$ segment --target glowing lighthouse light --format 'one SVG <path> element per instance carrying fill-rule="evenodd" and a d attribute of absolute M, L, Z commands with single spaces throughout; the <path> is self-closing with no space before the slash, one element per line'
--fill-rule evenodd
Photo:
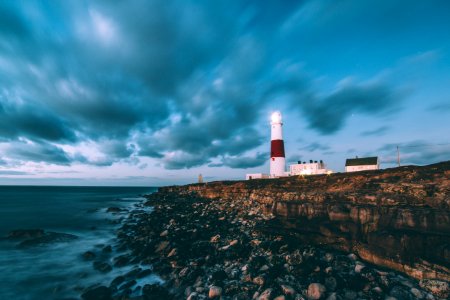
<path fill-rule="evenodd" d="M 280 177 L 285 176 L 285 158 L 284 143 L 282 135 L 282 117 L 280 112 L 278 111 L 271 114 L 271 148 L 270 171 L 270 177 Z"/>

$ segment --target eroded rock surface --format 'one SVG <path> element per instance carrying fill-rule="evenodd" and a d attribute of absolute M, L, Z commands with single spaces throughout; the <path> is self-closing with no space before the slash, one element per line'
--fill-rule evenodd
<path fill-rule="evenodd" d="M 375 171 L 312 176 L 296 176 L 277 179 L 228 182 L 217 182 L 160 188 L 159 194 L 174 194 L 212 199 L 249 201 L 257 203 L 262 207 L 266 215 L 272 214 L 276 216 L 267 227 L 274 232 L 290 231 L 295 233 L 300 240 L 317 244 L 324 244 L 340 250 L 357 253 L 360 257 L 369 262 L 398 270 L 418 279 L 433 278 L 449 281 L 450 247 L 450 161 L 423 167 L 411 166 Z"/>

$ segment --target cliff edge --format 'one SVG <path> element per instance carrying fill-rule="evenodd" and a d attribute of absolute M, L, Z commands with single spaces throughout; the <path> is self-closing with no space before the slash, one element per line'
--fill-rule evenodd
<path fill-rule="evenodd" d="M 182 186 L 159 187 L 159 194 L 183 195 L 212 199 L 251 201 L 260 204 L 266 215 L 275 217 L 267 223 L 265 230 L 293 235 L 300 240 L 310 243 L 325 245 L 332 248 L 355 253 L 368 262 L 403 272 L 417 279 L 437 279 L 450 281 L 450 161 L 426 166 L 407 166 L 383 170 L 310 176 L 295 176 L 276 179 L 265 179 L 245 181 L 224 181 Z"/>

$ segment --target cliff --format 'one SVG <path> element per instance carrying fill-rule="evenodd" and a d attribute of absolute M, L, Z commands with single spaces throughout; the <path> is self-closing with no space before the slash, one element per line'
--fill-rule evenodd
<path fill-rule="evenodd" d="M 157 193 L 164 194 L 190 196 L 212 199 L 233 200 L 240 199 L 257 203 L 262 207 L 266 216 L 276 216 L 266 223 L 265 230 L 293 235 L 302 241 L 323 245 L 341 250 L 355 253 L 368 262 L 403 272 L 417 279 L 432 278 L 450 281 L 450 161 L 422 167 L 410 166 L 384 170 L 311 176 L 295 176 L 270 180 L 226 181 L 192 185 L 163 187 Z"/>

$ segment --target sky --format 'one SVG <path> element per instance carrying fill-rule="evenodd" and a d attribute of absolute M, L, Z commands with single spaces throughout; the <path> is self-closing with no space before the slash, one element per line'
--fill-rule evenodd
<path fill-rule="evenodd" d="M 196 182 L 199 173 L 207 181 L 245 178 L 246 173 L 269 173 L 270 114 L 278 109 L 283 114 L 285 147 L 288 164 L 298 161 L 322 160 L 335 172 L 343 172 L 346 158 L 379 156 L 382 168 L 396 167 L 398 145 L 402 165 L 413 164 L 422 165 L 450 160 L 450 2 L 445 0 L 410 1 L 388 0 L 322 0 L 298 1 L 258 0 L 214 1 L 209 0 L 78 1 L 0 1 L 0 184 L 49 185 L 117 185 L 156 186 Z"/>

